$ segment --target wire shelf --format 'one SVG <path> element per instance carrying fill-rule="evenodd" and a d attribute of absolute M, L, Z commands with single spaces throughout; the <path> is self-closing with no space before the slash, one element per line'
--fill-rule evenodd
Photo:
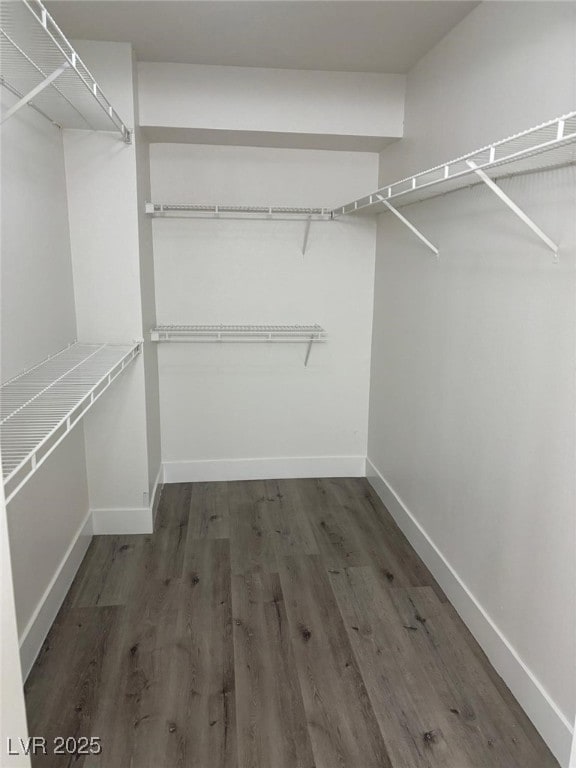
<path fill-rule="evenodd" d="M 154 217 L 169 218 L 236 218 L 290 220 L 331 220 L 332 216 L 329 208 L 317 208 L 274 206 L 242 206 L 191 204 L 169 204 L 148 202 L 145 207 L 146 213 Z"/>
<path fill-rule="evenodd" d="M 40 0 L 3 0 L 0 4 L 0 83 L 23 101 L 19 106 L 27 103 L 59 127 L 109 131 L 118 131 L 125 142 L 130 143 L 132 134 L 103 93 L 97 82 L 48 12 Z M 16 108 L 12 108 L 2 119 L 7 119 Z"/>
<path fill-rule="evenodd" d="M 151 340 L 157 342 L 196 343 L 308 343 L 304 364 L 307 366 L 313 344 L 325 342 L 327 338 L 325 330 L 319 325 L 160 325 L 151 330 Z"/>
<path fill-rule="evenodd" d="M 390 202 L 397 208 L 481 182 L 469 162 L 477 168 L 489 172 L 492 179 L 532 172 L 576 163 L 576 111 L 567 114 L 438 166 L 382 187 L 375 192 L 333 210 L 333 217 L 357 213 L 374 215 L 389 210 L 383 201 Z"/>
<path fill-rule="evenodd" d="M 2 451 L 2 470 L 7 502 L 10 501 L 114 380 L 140 352 L 140 343 L 128 345 L 94 344 L 75 343 L 31 369 L 0 386 L 0 436 Z"/>
<path fill-rule="evenodd" d="M 151 332 L 152 341 L 223 342 L 245 341 L 250 342 L 293 342 L 326 341 L 326 333 L 320 325 L 162 325 L 154 328 Z"/>

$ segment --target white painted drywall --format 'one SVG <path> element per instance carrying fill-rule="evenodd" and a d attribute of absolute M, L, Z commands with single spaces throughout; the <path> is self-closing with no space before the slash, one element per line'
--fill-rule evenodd
<path fill-rule="evenodd" d="M 0 699 L 0 763 L 7 768 L 31 766 L 29 756 L 22 754 L 14 756 L 9 755 L 9 739 L 16 743 L 19 737 L 26 741 L 28 735 L 21 668 L 20 664 L 15 600 L 11 567 L 11 558 L 3 486 L 0 485 L 0 590 L 1 612 L 0 634 L 2 641 L 0 657 L 0 673 L 2 689 Z"/>
<path fill-rule="evenodd" d="M 576 44 L 574 29 L 575 4 L 571 2 L 552 2 L 521 2 L 483 3 L 454 28 L 409 74 L 407 80 L 403 139 L 384 151 L 381 156 L 380 175 L 382 185 L 400 179 L 536 125 L 573 109 L 576 78 L 574 55 Z"/>
<path fill-rule="evenodd" d="M 567 764 L 576 700 L 574 688 L 575 630 L 575 433 L 575 311 L 574 296 L 576 179 L 573 168 L 539 173 L 501 182 L 502 187 L 560 246 L 560 265 L 553 265 L 551 254 L 487 188 L 476 187 L 402 209 L 405 214 L 441 249 L 438 262 L 393 216 L 380 216 L 378 233 L 368 457 L 402 501 L 485 612 L 491 625 L 514 649 L 509 661 L 496 665 L 563 764 Z M 406 139 L 381 155 L 381 182 L 392 181 L 575 108 L 575 9 L 572 3 L 487 3 L 473 11 L 407 76 Z M 511 670 L 518 659 L 525 665 L 526 684 L 516 681 Z"/>
<path fill-rule="evenodd" d="M 1 204 L 2 228 L 1 273 L 1 380 L 6 381 L 76 340 L 76 328 L 62 141 L 61 132 L 32 110 L 25 108 L 2 125 Z M 1 92 L 3 110 L 17 100 L 2 87 Z"/>
<path fill-rule="evenodd" d="M 24 108 L 2 126 L 2 256 L 1 269 L 2 379 L 6 380 L 61 349 L 76 339 L 76 327 L 62 136 L 61 131 L 31 109 Z M 47 588 L 53 583 L 88 512 L 88 504 L 83 429 L 80 423 L 7 507 L 17 616 L 21 643 L 26 629 L 32 621 L 34 642 L 27 650 L 32 661 L 66 592 L 47 593 Z"/>
<path fill-rule="evenodd" d="M 149 145 L 145 140 L 141 129 L 136 127 L 133 138 L 136 150 L 137 194 L 137 204 L 140 263 L 140 285 L 142 309 L 143 337 L 143 354 L 145 385 L 149 489 L 149 503 L 154 504 L 155 485 L 161 471 L 161 449 L 158 360 L 157 346 L 151 342 L 148 330 L 156 325 L 156 310 L 152 226 L 152 222 L 145 212 L 145 203 L 151 199 L 150 178 L 150 164 Z M 133 88 L 135 103 L 135 114 L 138 114 L 138 72 L 133 60 Z"/>
<path fill-rule="evenodd" d="M 140 125 L 146 126 L 271 134 L 283 134 L 289 141 L 290 134 L 332 137 L 367 137 L 396 138 L 402 136 L 405 76 L 368 73 L 331 72 L 153 63 L 139 63 Z"/>
<path fill-rule="evenodd" d="M 138 128 L 135 136 L 138 183 L 137 196 L 140 250 L 140 282 L 142 306 L 143 338 L 143 356 L 145 383 L 149 492 L 150 505 L 154 500 L 155 485 L 161 469 L 161 444 L 160 421 L 158 355 L 157 345 L 151 342 L 148 330 L 156 326 L 156 303 L 155 294 L 152 222 L 145 212 L 145 204 L 151 197 L 150 182 L 149 145 L 144 140 Z"/>
<path fill-rule="evenodd" d="M 140 264 L 136 153 L 135 144 L 126 145 L 114 134 L 64 131 L 64 142 L 75 294 L 79 338 L 84 341 L 129 342 L 143 337 L 142 299 L 140 285 Z M 100 510 L 140 510 L 146 514 L 151 486 L 148 463 L 144 362 L 141 355 L 115 383 L 109 397 L 101 398 L 85 419 L 86 451 L 91 509 Z M 128 126 L 132 129 L 135 111 L 133 88 L 132 50 L 128 44 L 79 41 L 77 49 Z"/>
<path fill-rule="evenodd" d="M 53 578 L 63 566 L 68 549 L 83 527 L 88 513 L 88 496 L 83 431 L 77 426 L 46 461 L 40 470 L 28 480 L 26 484 L 9 504 L 9 519 L 13 574 L 16 590 L 18 627 L 22 643 L 30 622 L 43 602 L 43 597 Z"/>
<path fill-rule="evenodd" d="M 158 323 L 221 323 L 320 324 L 328 331 L 329 343 L 313 347 L 308 369 L 304 367 L 305 345 L 165 344 L 159 348 L 163 462 L 169 463 L 244 459 L 364 457 L 366 440 L 375 232 L 375 223 L 371 219 L 312 223 L 306 256 L 301 256 L 304 222 L 154 219 L 153 229 Z M 372 154 L 182 145 L 151 145 L 152 198 L 167 202 L 247 205 L 332 206 L 345 196 L 355 196 L 376 184 L 377 156 Z M 199 477 L 191 466 L 177 477 Z M 209 467 L 213 480 L 220 470 Z"/>

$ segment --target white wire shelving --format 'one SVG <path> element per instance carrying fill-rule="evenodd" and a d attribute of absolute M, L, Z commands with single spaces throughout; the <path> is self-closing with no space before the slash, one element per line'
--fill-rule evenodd
<path fill-rule="evenodd" d="M 305 221 L 305 225 L 301 251 L 305 255 L 312 221 L 332 221 L 332 211 L 328 208 L 282 207 L 276 206 L 241 206 L 219 205 L 183 204 L 169 204 L 148 202 L 145 206 L 146 213 L 155 218 L 221 219 L 252 220 Z"/>
<path fill-rule="evenodd" d="M 0 8 L 0 83 L 19 100 L 3 114 L 0 122 L 5 122 L 24 106 L 29 105 L 58 127 L 118 132 L 125 143 L 131 143 L 131 132 L 103 93 L 97 82 L 40 0 L 1 0 Z"/>
<path fill-rule="evenodd" d="M 288 207 L 268 206 L 245 206 L 159 203 L 148 202 L 145 207 L 146 213 L 154 217 L 171 218 L 236 218 L 259 219 L 292 220 L 331 220 L 331 210 L 327 208 Z"/>
<path fill-rule="evenodd" d="M 557 259 L 558 247 L 503 191 L 493 180 L 547 169 L 561 167 L 576 163 L 576 110 L 564 115 L 430 169 L 382 187 L 375 192 L 332 210 L 333 219 L 350 214 L 371 215 L 388 212 L 395 214 L 428 248 L 438 255 L 438 249 L 404 216 L 398 212 L 398 208 L 475 184 L 484 183 L 548 246 Z"/>
<path fill-rule="evenodd" d="M 307 343 L 307 348 L 304 365 L 307 366 L 313 344 L 327 342 L 327 335 L 324 329 L 318 325 L 160 325 L 151 330 L 151 340 L 155 342 L 204 343 Z"/>
<path fill-rule="evenodd" d="M 558 259 L 558 245 L 496 184 L 495 180 L 552 168 L 576 164 L 576 110 L 437 166 L 384 186 L 372 193 L 337 208 L 299 208 L 255 206 L 223 206 L 213 205 L 146 203 L 146 212 L 153 217 L 170 218 L 244 218 L 306 220 L 302 250 L 303 255 L 306 250 L 311 220 L 333 221 L 348 215 L 374 215 L 391 212 L 399 219 L 438 257 L 439 251 L 398 209 L 404 206 L 460 189 L 483 183 L 508 206 L 554 254 L 554 260 Z"/>
<path fill-rule="evenodd" d="M 141 351 L 141 342 L 128 345 L 75 343 L 31 369 L 0 386 L 0 435 L 2 454 L 2 471 L 7 503 L 12 499 L 116 378 Z"/>

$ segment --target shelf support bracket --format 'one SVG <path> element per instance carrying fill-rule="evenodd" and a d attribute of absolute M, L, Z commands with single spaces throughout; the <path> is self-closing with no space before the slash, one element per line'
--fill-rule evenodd
<path fill-rule="evenodd" d="M 490 177 L 471 160 L 466 160 L 467 164 L 482 181 L 489 188 L 539 237 L 554 254 L 553 258 L 554 262 L 558 262 L 558 247 L 532 220 Z"/>
<path fill-rule="evenodd" d="M 69 68 L 70 64 L 66 61 L 39 84 L 12 106 L 2 117 L 0 121 L 0 124 L 4 123 L 18 111 L 23 106 L 28 104 L 41 92 L 62 74 L 65 70 Z"/>
<path fill-rule="evenodd" d="M 312 347 L 314 341 L 314 337 L 310 337 L 309 344 L 308 342 L 307 350 L 305 358 L 304 366 L 307 367 Z"/>
<path fill-rule="evenodd" d="M 380 195 L 374 196 L 391 212 L 402 222 L 438 257 L 439 251 L 420 231 L 386 200 Z"/>
<path fill-rule="evenodd" d="M 306 221 L 303 241 L 302 250 L 302 255 L 304 256 L 306 252 L 306 249 L 308 241 L 311 223 L 312 217 L 313 216 L 309 215 Z"/>

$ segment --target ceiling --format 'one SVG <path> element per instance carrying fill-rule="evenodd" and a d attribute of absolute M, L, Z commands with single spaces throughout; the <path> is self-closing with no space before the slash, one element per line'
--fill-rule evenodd
<path fill-rule="evenodd" d="M 69 38 L 129 42 L 134 45 L 138 60 L 147 61 L 232 66 L 361 72 L 405 73 L 479 3 L 460 0 L 325 0 L 319 1 L 247 0 L 52 0 L 46 4 L 65 33 Z"/>

